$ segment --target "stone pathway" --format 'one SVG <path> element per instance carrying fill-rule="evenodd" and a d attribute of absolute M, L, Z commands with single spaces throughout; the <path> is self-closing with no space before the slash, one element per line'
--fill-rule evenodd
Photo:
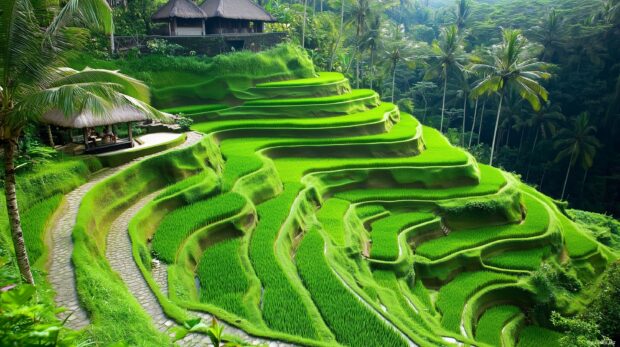
<path fill-rule="evenodd" d="M 48 279 L 56 292 L 56 305 L 69 309 L 58 316 L 61 320 L 69 316 L 66 326 L 73 329 L 80 329 L 86 327 L 90 322 L 87 313 L 80 305 L 76 289 L 74 269 L 71 260 L 73 245 L 71 234 L 74 227 L 80 204 L 87 192 L 96 184 L 133 164 L 144 159 L 160 155 L 165 152 L 160 152 L 155 154 L 138 158 L 121 166 L 105 170 L 93 175 L 88 182 L 66 195 L 66 201 L 59 217 L 50 228 L 52 243 Z M 144 279 L 133 259 L 131 248 L 131 242 L 127 231 L 129 222 L 138 211 L 157 196 L 158 191 L 143 198 L 124 212 L 113 222 L 108 235 L 106 254 L 112 268 L 117 271 L 131 292 L 145 310 L 153 319 L 154 324 L 160 331 L 164 332 L 177 324 L 165 315 L 157 299 Z M 287 347 L 295 345 L 253 337 L 238 328 L 219 322 L 224 325 L 226 334 L 237 336 L 250 343 L 267 345 L 271 347 Z M 184 346 L 212 346 L 208 337 L 202 334 L 190 334 L 176 344 Z M 163 292 L 167 295 L 167 275 L 166 266 L 162 263 L 158 268 L 154 269 L 153 276 Z M 184 148 L 192 145 L 202 139 L 202 135 L 191 131 L 184 143 L 170 150 Z M 191 312 L 202 319 L 208 324 L 213 318 L 210 314 L 200 312 Z"/>
<path fill-rule="evenodd" d="M 157 196 L 159 192 L 155 192 L 143 198 L 128 209 L 112 223 L 108 236 L 106 252 L 106 256 L 111 266 L 120 276 L 131 292 L 141 305 L 152 318 L 154 324 L 160 331 L 165 332 L 176 324 L 166 316 L 156 297 L 149 287 L 133 257 L 130 237 L 128 231 L 128 227 L 131 220 L 139 211 Z M 285 343 L 257 338 L 249 335 L 240 329 L 219 321 L 224 327 L 224 333 L 242 338 L 246 342 L 276 347 L 294 346 Z M 190 334 L 176 343 L 182 346 L 210 346 L 210 339 L 205 334 Z M 160 263 L 153 273 L 157 283 L 162 291 L 167 292 L 167 270 L 164 263 Z M 208 325 L 214 317 L 207 313 L 192 311 L 191 313 L 201 318 Z"/>
<path fill-rule="evenodd" d="M 74 269 L 71 260 L 73 249 L 73 244 L 71 236 L 75 223 L 81 200 L 94 185 L 140 160 L 164 153 L 160 152 L 155 154 L 138 158 L 126 164 L 97 173 L 85 184 L 66 195 L 66 201 L 59 217 L 49 229 L 52 242 L 48 279 L 56 292 L 55 302 L 58 307 L 66 307 L 66 311 L 59 314 L 59 318 L 63 320 L 68 317 L 66 326 L 73 329 L 81 329 L 89 324 L 89 319 L 87 313 L 80 305 L 76 289 Z M 186 141 L 173 149 L 188 147 L 202 139 L 202 135 L 194 132 L 188 132 Z"/>

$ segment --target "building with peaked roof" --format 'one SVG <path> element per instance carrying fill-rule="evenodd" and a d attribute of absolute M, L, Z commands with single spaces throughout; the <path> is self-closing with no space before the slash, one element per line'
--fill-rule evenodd
<path fill-rule="evenodd" d="M 260 33 L 264 31 L 264 22 L 276 22 L 275 18 L 260 6 L 250 0 L 206 0 L 199 6 L 207 16 L 205 23 L 205 30 L 207 34 L 246 33 Z"/>
<path fill-rule="evenodd" d="M 207 15 L 205 13 L 200 7 L 190 0 L 170 0 L 163 6 L 151 17 L 154 22 L 167 22 L 169 36 L 201 36 L 205 35 L 205 19 L 207 19 Z"/>

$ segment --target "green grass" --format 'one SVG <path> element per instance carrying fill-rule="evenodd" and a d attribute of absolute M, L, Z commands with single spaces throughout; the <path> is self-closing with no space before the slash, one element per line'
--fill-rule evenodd
<path fill-rule="evenodd" d="M 371 224 L 371 234 L 372 246 L 370 256 L 375 259 L 390 261 L 396 260 L 400 254 L 398 239 L 398 235 L 405 229 L 434 219 L 435 215 L 425 212 L 407 212 L 403 213 L 394 214 L 376 221 Z"/>
<path fill-rule="evenodd" d="M 348 201 L 333 198 L 325 201 L 325 202 L 321 208 L 317 213 L 317 218 L 323 225 L 323 227 L 327 232 L 331 240 L 336 244 L 344 247 L 346 240 L 344 221 L 344 216 L 350 205 Z"/>
<path fill-rule="evenodd" d="M 283 81 L 260 83 L 256 86 L 260 88 L 279 87 L 290 87 L 301 86 L 318 85 L 334 83 L 339 82 L 346 78 L 340 73 L 336 72 L 320 72 L 317 77 L 313 77 L 301 79 L 287 80 Z"/>
<path fill-rule="evenodd" d="M 178 249 L 184 240 L 191 234 L 197 230 L 208 225 L 231 217 L 240 212 L 247 203 L 247 200 L 241 195 L 234 193 L 227 193 L 210 199 L 194 203 L 173 211 L 162 220 L 153 237 L 152 250 L 156 257 L 168 263 L 174 262 Z"/>
<path fill-rule="evenodd" d="M 535 248 L 524 250 L 520 250 L 508 251 L 484 260 L 484 263 L 491 266 L 507 269 L 526 270 L 533 271 L 539 268 L 543 260 L 544 256 L 550 252 L 549 247 L 543 247 L 539 248 Z"/>
<path fill-rule="evenodd" d="M 317 329 L 300 297 L 300 295 L 290 283 L 274 252 L 274 244 L 282 224 L 288 215 L 290 207 L 302 186 L 298 184 L 286 186 L 284 191 L 281 195 L 262 204 L 257 207 L 259 222 L 251 237 L 249 255 L 257 275 L 261 282 L 263 287 L 262 305 L 263 317 L 268 326 L 275 330 L 310 338 L 318 338 Z"/>
<path fill-rule="evenodd" d="M 506 305 L 501 305 L 492 307 L 486 310 L 478 322 L 475 335 L 476 340 L 482 342 L 495 346 L 501 346 L 501 335 L 503 327 L 514 317 L 521 312 L 520 309 L 514 306 Z"/>
<path fill-rule="evenodd" d="M 200 260 L 196 271 L 201 284 L 200 295 L 200 300 L 220 307 L 241 317 L 248 318 L 247 307 L 248 303 L 243 299 L 250 285 L 246 274 L 246 270 L 243 266 L 239 253 L 241 244 L 239 238 L 233 238 L 218 242 L 206 248 Z"/>
<path fill-rule="evenodd" d="M 351 290 L 346 288 L 339 277 L 333 272 L 324 256 L 324 241 L 321 235 L 315 229 L 311 229 L 304 237 L 300 245 L 296 256 L 299 273 L 305 285 L 309 290 L 323 317 L 339 343 L 350 346 L 407 346 L 406 342 L 390 327 L 385 324 L 372 309 L 362 303 Z"/>
<path fill-rule="evenodd" d="M 377 215 L 386 211 L 385 207 L 381 205 L 371 204 L 365 204 L 356 207 L 355 211 L 358 217 L 363 220 Z"/>
<path fill-rule="evenodd" d="M 515 277 L 497 273 L 482 271 L 477 272 L 466 272 L 459 275 L 440 289 L 436 305 L 438 309 L 442 314 L 441 325 L 447 329 L 456 333 L 460 333 L 461 317 L 466 301 L 474 295 L 479 290 L 492 284 L 506 283 L 515 282 Z"/>
<path fill-rule="evenodd" d="M 30 262 L 33 264 L 37 263 L 46 252 L 46 248 L 44 242 L 45 229 L 48 222 L 58 207 L 63 197 L 62 195 L 58 194 L 36 203 L 22 213 L 22 226 L 25 244 L 27 245 L 27 250 Z"/>
<path fill-rule="evenodd" d="M 281 99 L 257 100 L 247 101 L 243 106 L 283 106 L 304 105 L 327 104 L 332 104 L 352 101 L 357 99 L 374 98 L 378 96 L 373 90 L 363 89 L 356 89 L 347 94 L 327 96 L 326 97 L 306 98 Z"/>
<path fill-rule="evenodd" d="M 230 106 L 223 104 L 207 104 L 205 105 L 194 105 L 182 106 L 164 109 L 161 111 L 173 114 L 179 114 L 181 113 L 185 115 L 189 115 L 223 109 Z"/>
<path fill-rule="evenodd" d="M 464 249 L 476 247 L 497 240 L 511 238 L 520 238 L 541 235 L 546 231 L 549 224 L 549 214 L 547 210 L 540 201 L 525 194 L 524 201 L 528 212 L 524 222 L 519 224 L 512 224 L 496 226 L 487 226 L 474 228 L 463 230 L 454 230 L 447 236 L 428 241 L 422 244 L 416 248 L 416 253 L 430 259 L 438 259 L 449 255 Z"/>
<path fill-rule="evenodd" d="M 518 347 L 560 347 L 559 339 L 562 337 L 562 334 L 542 327 L 536 326 L 529 326 L 523 329 L 519 337 Z"/>

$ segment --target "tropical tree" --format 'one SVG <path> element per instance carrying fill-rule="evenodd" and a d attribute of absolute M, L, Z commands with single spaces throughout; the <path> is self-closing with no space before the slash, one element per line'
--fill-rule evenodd
<path fill-rule="evenodd" d="M 541 135 L 543 139 L 547 139 L 556 134 L 558 126 L 565 118 L 559 105 L 548 102 L 539 110 L 532 112 L 529 119 L 527 119 L 527 126 L 534 130 L 534 138 L 529 156 L 529 161 L 526 176 L 526 181 L 528 180 L 535 149 Z"/>
<path fill-rule="evenodd" d="M 543 47 L 542 61 L 548 58 L 552 58 L 557 51 L 564 43 L 564 18 L 555 11 L 555 9 L 551 9 L 545 18 L 541 20 L 539 24 L 531 29 L 533 36 L 539 44 L 540 43 Z"/>
<path fill-rule="evenodd" d="M 113 30 L 111 9 L 105 0 L 68 0 L 46 28 L 42 29 L 31 0 L 3 0 L 0 5 L 0 139 L 4 150 L 5 194 L 13 244 L 20 272 L 26 283 L 34 283 L 24 242 L 16 193 L 14 158 L 18 139 L 26 125 L 50 110 L 61 110 L 66 116 L 75 115 L 87 109 L 96 115 L 103 116 L 112 108 L 122 106 L 133 107 L 156 119 L 162 114 L 147 105 L 149 98 L 148 88 L 140 82 L 114 71 L 89 69 L 78 71 L 64 67 L 64 59 L 68 51 L 79 47 L 85 38 L 80 29 L 69 27 L 73 25 L 87 25 L 91 28 L 109 33 Z"/>
<path fill-rule="evenodd" d="M 484 94 L 499 94 L 499 101 L 491 149 L 490 166 L 493 162 L 497 134 L 504 97 L 507 91 L 512 91 L 519 94 L 521 98 L 527 100 L 534 110 L 539 110 L 543 101 L 547 101 L 549 92 L 540 84 L 541 80 L 551 78 L 550 74 L 546 71 L 548 64 L 540 62 L 533 56 L 534 50 L 519 30 L 511 29 L 502 29 L 503 42 L 492 48 L 492 62 L 486 63 L 476 63 L 470 68 L 484 76 L 472 90 L 473 97 L 478 97 Z"/>
<path fill-rule="evenodd" d="M 466 26 L 467 21 L 471 13 L 471 0 L 456 0 L 456 6 L 454 15 L 455 17 L 455 24 L 457 28 L 459 33 L 463 32 Z"/>
<path fill-rule="evenodd" d="M 374 81 L 374 75 L 375 68 L 374 64 L 377 51 L 382 41 L 381 38 L 381 16 L 375 15 L 370 24 L 363 40 L 361 50 L 368 50 L 370 55 L 370 89 L 373 89 Z"/>
<path fill-rule="evenodd" d="M 571 170 L 575 163 L 579 163 L 585 171 L 592 166 L 597 149 L 602 145 L 595 136 L 596 128 L 590 122 L 588 114 L 584 112 L 571 122 L 571 126 L 563 129 L 558 132 L 554 145 L 555 149 L 559 150 L 555 159 L 556 163 L 569 156 L 569 160 L 560 199 L 564 198 L 567 184 Z"/>
<path fill-rule="evenodd" d="M 430 58 L 430 66 L 425 75 L 425 79 L 432 79 L 441 76 L 443 80 L 443 91 L 441 115 L 440 131 L 443 131 L 443 126 L 445 111 L 445 106 L 448 77 L 452 74 L 456 74 L 459 78 L 464 68 L 463 64 L 466 58 L 463 53 L 462 38 L 459 34 L 456 25 L 452 25 L 442 29 L 439 41 L 434 41 L 432 46 L 433 54 Z"/>

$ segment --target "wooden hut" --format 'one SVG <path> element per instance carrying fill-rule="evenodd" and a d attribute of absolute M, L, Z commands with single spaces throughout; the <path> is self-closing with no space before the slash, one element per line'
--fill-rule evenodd
<path fill-rule="evenodd" d="M 205 20 L 207 17 L 203 10 L 190 0 L 170 0 L 163 6 L 151 17 L 154 22 L 168 22 L 168 28 L 169 36 L 201 36 L 205 35 Z"/>
<path fill-rule="evenodd" d="M 60 110 L 55 110 L 48 112 L 42 116 L 41 123 L 72 129 L 82 129 L 82 134 L 76 137 L 73 141 L 78 141 L 83 143 L 85 147 L 85 153 L 94 154 L 107 152 L 126 148 L 130 148 L 134 146 L 134 141 L 131 128 L 131 123 L 143 121 L 150 119 L 142 112 L 129 106 L 117 107 L 104 115 L 98 116 L 94 115 L 91 111 L 86 110 L 79 114 L 71 116 L 65 116 Z M 118 138 L 112 125 L 127 124 L 127 129 L 128 138 Z M 95 131 L 97 127 L 101 128 L 99 132 Z"/>
<path fill-rule="evenodd" d="M 206 34 L 221 34 L 244 33 L 262 33 L 264 29 L 264 22 L 276 22 L 275 18 L 261 7 L 250 0 L 207 0 L 199 6 L 206 15 L 205 26 L 205 30 Z"/>

